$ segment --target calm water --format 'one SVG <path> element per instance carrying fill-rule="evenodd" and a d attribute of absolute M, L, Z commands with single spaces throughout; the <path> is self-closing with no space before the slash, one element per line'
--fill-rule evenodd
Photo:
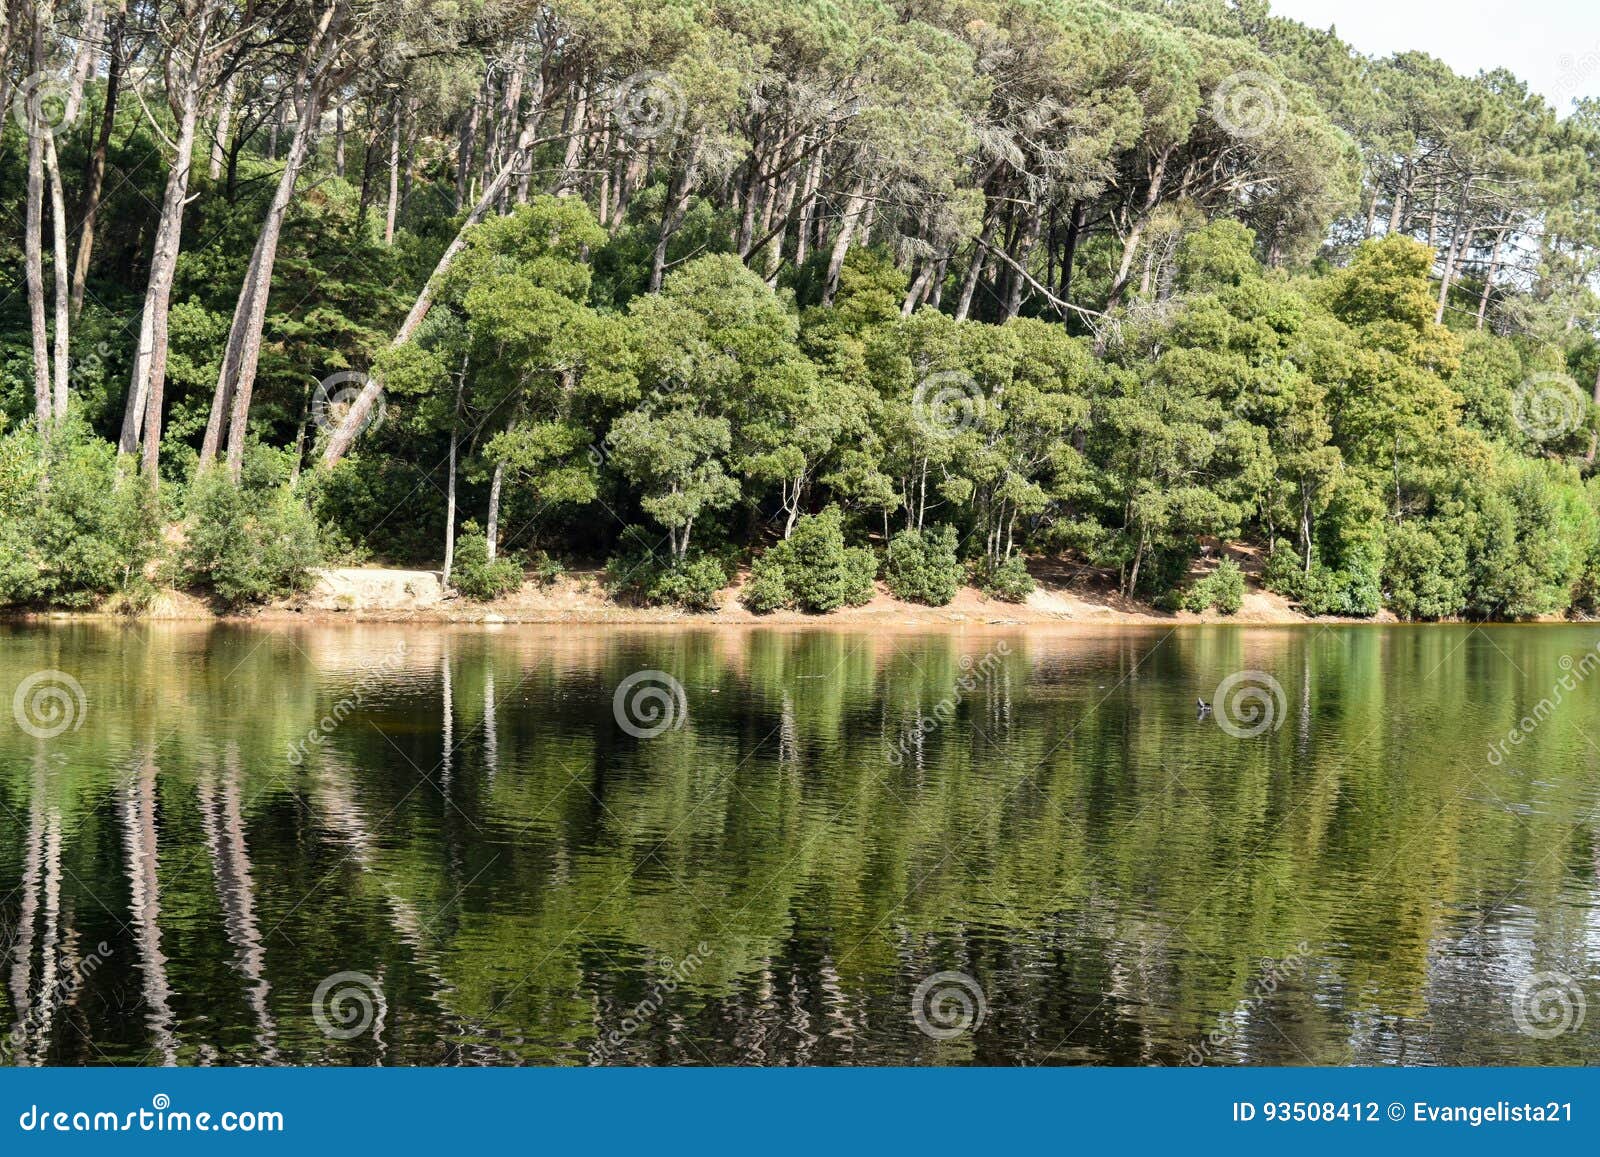
<path fill-rule="evenodd" d="M 1599 628 L 1139 628 L 1068 634 L 380 626 L 280 629 L 57 625 L 0 630 L 0 1043 L 11 1063 L 778 1064 L 1584 1063 L 1600 1045 L 1600 757 Z M 1199 720 L 1194 703 L 1243 670 L 1265 716 L 1235 716 L 1236 701 Z M 1503 739 L 1528 715 L 1520 744 Z"/>

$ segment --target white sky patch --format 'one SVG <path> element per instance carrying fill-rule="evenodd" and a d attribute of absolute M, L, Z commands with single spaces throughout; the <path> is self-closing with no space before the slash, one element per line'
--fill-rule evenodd
<path fill-rule="evenodd" d="M 1406 50 L 1425 51 L 1466 76 L 1502 66 L 1515 73 L 1565 114 L 1575 96 L 1600 96 L 1600 5 L 1591 0 L 1526 0 L 1513 6 L 1496 0 L 1273 0 L 1272 11 L 1322 30 L 1333 26 L 1341 38 L 1365 54 L 1383 56 Z"/>

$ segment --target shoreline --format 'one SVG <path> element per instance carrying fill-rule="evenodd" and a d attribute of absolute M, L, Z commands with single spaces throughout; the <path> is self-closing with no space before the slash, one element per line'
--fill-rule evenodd
<path fill-rule="evenodd" d="M 110 605 L 88 610 L 39 609 L 0 613 L 0 622 L 23 624 L 88 622 L 138 624 L 173 623 L 235 625 L 426 624 L 444 626 L 563 626 L 651 628 L 765 628 L 915 631 L 979 628 L 1026 628 L 1033 631 L 1073 631 L 1087 628 L 1233 626 L 1244 627 L 1494 625 L 1576 625 L 1589 620 L 1550 617 L 1531 620 L 1483 622 L 1459 619 L 1409 623 L 1385 613 L 1370 618 L 1320 617 L 1305 614 L 1283 597 L 1249 583 L 1242 608 L 1236 614 L 1167 612 L 1089 584 L 1041 584 L 1023 603 L 1005 602 L 967 586 L 944 608 L 896 600 L 883 586 L 869 604 L 818 614 L 788 610 L 758 615 L 738 603 L 739 582 L 725 590 L 719 610 L 698 612 L 669 607 L 639 607 L 616 603 L 604 590 L 597 571 L 566 575 L 545 586 L 530 582 L 514 595 L 481 604 L 442 591 L 437 571 L 406 571 L 381 568 L 346 568 L 321 571 L 310 593 L 242 611 L 220 610 L 191 592 L 161 589 L 148 606 L 134 612 Z"/>

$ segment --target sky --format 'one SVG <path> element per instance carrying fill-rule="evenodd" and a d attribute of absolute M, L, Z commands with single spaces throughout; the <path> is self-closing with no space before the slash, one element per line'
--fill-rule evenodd
<path fill-rule="evenodd" d="M 1467 75 L 1499 66 L 1508 67 L 1565 114 L 1573 96 L 1600 96 L 1600 0 L 1418 0 L 1272 0 L 1272 11 L 1320 29 L 1335 27 L 1341 38 L 1365 54 L 1378 55 L 1418 49 L 1442 60 L 1456 71 Z"/>

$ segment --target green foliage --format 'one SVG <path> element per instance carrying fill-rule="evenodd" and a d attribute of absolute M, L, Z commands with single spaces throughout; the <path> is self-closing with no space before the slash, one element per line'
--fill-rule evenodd
<path fill-rule="evenodd" d="M 491 560 L 488 556 L 488 539 L 476 523 L 468 521 L 458 536 L 449 584 L 465 597 L 475 601 L 490 601 L 515 592 L 521 587 L 525 574 L 520 559 L 502 554 Z"/>
<path fill-rule="evenodd" d="M 1036 584 L 1027 568 L 1026 561 L 1019 553 L 992 565 L 985 559 L 977 570 L 977 584 L 982 591 L 992 597 L 1015 603 L 1023 603 L 1036 588 Z"/>
<path fill-rule="evenodd" d="M 724 560 L 710 553 L 695 553 L 682 561 L 650 548 L 648 534 L 631 527 L 623 538 L 630 546 L 607 561 L 607 584 L 614 596 L 631 600 L 646 605 L 676 605 L 695 612 L 718 609 L 721 593 L 729 581 L 729 570 Z"/>
<path fill-rule="evenodd" d="M 349 125 L 385 125 L 406 109 L 394 236 L 370 165 L 334 172 L 333 149 L 314 148 L 272 248 L 262 230 L 287 145 L 282 132 L 239 135 L 216 176 L 192 174 L 165 326 L 161 494 L 179 495 L 195 467 L 252 253 L 276 252 L 244 438 L 246 510 L 197 481 L 199 580 L 248 600 L 291 585 L 292 562 L 251 567 L 241 546 L 296 518 L 278 494 L 295 479 L 329 558 L 435 564 L 446 534 L 446 503 L 564 555 L 640 564 L 618 587 L 645 601 L 712 606 L 728 569 L 776 524 L 795 533 L 757 560 L 743 596 L 749 606 L 829 608 L 861 597 L 868 559 L 833 534 L 837 526 L 940 528 L 889 540 L 887 581 L 910 598 L 946 602 L 960 583 L 952 540 L 967 543 L 975 581 L 997 598 L 1023 599 L 1031 587 L 1022 555 L 1068 554 L 1114 578 L 1123 595 L 1228 606 L 1233 586 L 1183 588 L 1204 539 L 1284 544 L 1266 579 L 1314 613 L 1516 618 L 1554 614 L 1600 597 L 1592 480 L 1600 412 L 1588 399 L 1600 362 L 1592 321 L 1600 312 L 1600 100 L 1556 113 L 1503 69 L 1464 78 L 1418 52 L 1380 60 L 1246 3 L 1066 0 L 1016 5 L 643 5 L 629 1 L 551 10 L 541 68 L 579 82 L 547 86 L 531 174 L 457 236 L 468 204 L 511 145 L 505 118 L 474 121 L 470 109 L 511 96 L 497 61 L 521 53 L 526 24 L 513 8 L 474 10 L 470 52 L 456 54 L 457 18 L 432 11 L 421 49 L 378 85 L 340 96 Z M 70 326 L 70 434 L 8 448 L 0 598 L 78 606 L 139 585 L 158 538 L 155 507 L 110 464 L 136 356 L 168 155 L 140 103 L 124 101 L 109 134 L 109 164 L 83 304 Z M 19 230 L 0 231 L 0 419 L 33 423 L 34 369 Z M 384 384 L 385 416 L 332 471 L 312 467 L 328 434 L 313 421 L 313 385 L 338 370 L 370 371 Z M 602 80 L 648 71 L 679 91 L 646 149 L 625 130 L 583 138 Z M 99 124 L 90 114 L 59 133 L 66 204 L 81 207 Z M 0 160 L 0 219 L 25 220 L 26 151 L 12 123 Z M 284 63 L 271 54 L 241 57 L 238 83 L 253 93 Z M 512 559 L 478 576 L 465 535 L 465 585 L 503 591 Z M 637 521 L 665 534 L 659 561 L 616 534 Z M 261 43 L 297 43 L 295 15 L 266 14 Z M 1238 126 L 1263 85 L 1274 116 Z M 392 341 L 422 284 L 432 305 Z M 73 51 L 56 28 L 43 49 L 52 61 Z"/>
<path fill-rule="evenodd" d="M 884 566 L 884 577 L 891 591 L 899 598 L 932 606 L 943 606 L 952 601 L 962 586 L 963 570 L 957 556 L 957 535 L 954 526 L 944 524 L 922 530 L 906 529 L 896 534 L 890 541 Z"/>
<path fill-rule="evenodd" d="M 1213 608 L 1223 615 L 1235 615 L 1242 605 L 1244 590 L 1244 576 L 1237 563 L 1230 559 L 1222 559 L 1215 568 L 1185 591 L 1182 600 L 1182 607 L 1197 614 Z"/>
<path fill-rule="evenodd" d="M 30 604 L 88 608 L 114 592 L 140 599 L 149 592 L 144 568 L 157 554 L 160 518 L 149 487 L 118 469 L 114 448 L 70 424 L 44 445 L 30 428 L 0 437 L 0 604 Z"/>
<path fill-rule="evenodd" d="M 321 564 L 320 540 L 315 519 L 297 494 L 288 485 L 254 492 L 234 484 L 223 469 L 213 467 L 194 480 L 187 496 L 185 539 L 176 561 L 179 576 L 187 584 L 211 592 L 225 607 L 234 608 L 287 596 L 310 589 L 313 568 Z"/>
<path fill-rule="evenodd" d="M 741 596 L 746 605 L 759 613 L 785 608 L 796 608 L 815 613 L 826 613 L 840 607 L 865 604 L 872 598 L 878 562 L 870 549 L 846 547 L 842 526 L 842 515 L 837 507 L 830 507 L 816 515 L 799 518 L 790 538 L 767 549 L 753 564 L 751 578 Z"/>

